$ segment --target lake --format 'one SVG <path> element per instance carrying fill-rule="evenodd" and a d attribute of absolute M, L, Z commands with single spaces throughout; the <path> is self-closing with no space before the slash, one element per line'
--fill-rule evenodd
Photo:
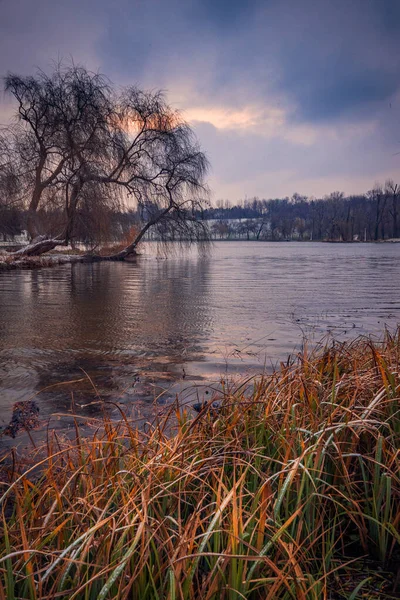
<path fill-rule="evenodd" d="M 67 265 L 49 269 L 0 272 L 0 426 L 8 423 L 14 402 L 36 397 L 43 422 L 61 430 L 70 422 L 71 406 L 83 418 L 95 418 L 108 402 L 116 402 L 144 420 L 179 394 L 190 404 L 197 396 L 209 398 L 220 378 L 251 375 L 267 370 L 300 349 L 305 335 L 312 342 L 328 335 L 343 340 L 363 334 L 380 335 L 386 325 L 393 329 L 400 321 L 400 244 L 352 244 L 219 242 L 205 255 L 199 255 L 195 250 L 176 252 L 167 258 L 156 253 L 151 245 L 143 246 L 144 254 L 134 263 L 103 263 Z M 0 445 L 16 443 L 3 436 Z"/>

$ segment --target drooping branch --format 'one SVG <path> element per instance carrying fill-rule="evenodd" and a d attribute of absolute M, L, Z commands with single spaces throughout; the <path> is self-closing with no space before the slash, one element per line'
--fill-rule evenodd
<path fill-rule="evenodd" d="M 47 202 L 58 203 L 64 213 L 63 235 L 55 239 L 54 234 L 33 243 L 25 251 L 30 255 L 50 249 L 56 241 L 68 243 L 78 235 L 77 224 L 89 210 L 95 211 L 106 203 L 112 206 L 118 198 L 133 199 L 138 212 L 146 215 L 136 239 L 121 252 L 119 258 L 131 255 L 151 227 L 159 227 L 163 221 L 176 226 L 177 235 L 185 235 L 184 224 L 194 218 L 196 205 L 201 204 L 206 191 L 204 180 L 208 166 L 207 159 L 200 149 L 191 129 L 181 118 L 179 114 L 168 106 L 161 92 L 145 92 L 131 86 L 116 94 L 103 76 L 90 73 L 83 68 L 74 66 L 63 68 L 60 64 L 50 77 L 41 72 L 34 77 L 21 77 L 10 74 L 6 79 L 6 89 L 15 96 L 18 107 L 19 127 L 18 136 L 9 135 L 20 173 L 25 173 L 25 187 L 27 191 L 28 229 L 33 239 L 40 231 L 36 218 Z M 189 205 L 193 209 L 190 217 Z"/>

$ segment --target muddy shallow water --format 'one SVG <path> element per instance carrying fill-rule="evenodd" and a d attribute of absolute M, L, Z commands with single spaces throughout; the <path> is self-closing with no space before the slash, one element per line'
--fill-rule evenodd
<path fill-rule="evenodd" d="M 385 325 L 394 328 L 400 321 L 400 244 L 347 244 L 224 242 L 215 244 L 210 255 L 200 256 L 194 251 L 177 253 L 167 259 L 157 255 L 149 245 L 135 264 L 78 264 L 31 271 L 0 272 L 0 427 L 8 423 L 15 402 L 36 397 L 43 423 L 51 419 L 51 427 L 64 428 L 73 405 L 83 417 L 95 417 L 104 406 L 104 400 L 120 402 L 127 410 L 135 409 L 139 416 L 147 417 L 159 406 L 169 402 L 180 390 L 189 401 L 212 390 L 214 382 L 229 373 L 252 374 L 267 369 L 300 348 L 304 334 L 313 341 L 329 333 L 343 340 L 362 334 L 380 335 Z M 10 441 L 3 436 L 0 445 L 9 445 Z"/>

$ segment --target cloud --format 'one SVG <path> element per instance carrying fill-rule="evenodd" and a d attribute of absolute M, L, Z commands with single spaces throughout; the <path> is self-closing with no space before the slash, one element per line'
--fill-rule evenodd
<path fill-rule="evenodd" d="M 272 107 L 267 109 L 261 106 L 246 106 L 240 109 L 219 106 L 211 107 L 195 107 L 187 109 L 184 113 L 184 118 L 191 122 L 208 122 L 218 129 L 234 129 L 242 131 L 262 130 L 264 135 L 271 135 L 283 124 L 285 117 L 283 110 Z"/>
<path fill-rule="evenodd" d="M 30 74 L 37 66 L 47 71 L 53 62 L 63 58 L 68 60 L 71 56 L 78 62 L 83 63 L 93 70 L 100 67 L 96 47 L 104 29 L 104 23 L 101 18 L 101 12 L 95 10 L 96 4 L 95 0 L 72 0 L 64 3 L 47 0 L 16 0 L 12 2 L 5 0 L 0 0 L 0 75 L 4 76 L 9 71 L 19 72 L 23 74 Z"/>
<path fill-rule="evenodd" d="M 212 184 L 216 197 L 289 194 L 296 190 L 310 194 L 328 193 L 333 188 L 354 191 L 357 186 L 371 187 L 374 180 L 397 175 L 400 159 L 396 154 L 400 149 L 400 42 L 397 25 L 400 21 L 400 3 L 390 0 L 287 0 L 251 0 L 247 2 L 235 0 L 120 0 L 111 3 L 106 0 L 73 0 L 63 3 L 50 0 L 0 0 L 0 74 L 10 70 L 30 74 L 36 65 L 48 70 L 51 60 L 70 56 L 94 70 L 100 69 L 117 84 L 137 83 L 148 88 L 166 90 L 168 99 L 193 125 L 213 165 Z M 10 113 L 4 102 L 0 108 L 0 121 Z"/>
<path fill-rule="evenodd" d="M 309 195 L 324 195 L 337 188 L 347 193 L 359 193 L 370 188 L 377 179 L 383 181 L 390 176 L 396 179 L 400 158 L 394 154 L 394 145 L 387 144 L 386 135 L 381 135 L 380 122 L 350 124 L 343 123 L 339 126 L 314 127 L 294 129 L 286 124 L 275 136 L 265 137 L 262 132 L 250 131 L 244 132 L 237 129 L 226 129 L 214 127 L 209 123 L 194 123 L 195 130 L 205 147 L 209 149 L 209 157 L 213 168 L 211 182 L 216 197 L 230 198 L 236 200 L 245 196 L 271 197 L 289 195 L 296 191 Z M 293 135 L 294 130 L 298 137 Z"/>
<path fill-rule="evenodd" d="M 388 24 L 386 17 L 388 8 L 392 6 L 393 17 L 400 17 L 400 4 L 395 11 L 391 0 L 318 0 L 304 0 L 300 2 L 277 3 L 273 12 L 266 9 L 258 27 L 259 35 L 265 32 L 268 17 L 273 21 L 277 31 L 289 31 L 288 35 L 275 37 L 273 43 L 279 89 L 295 107 L 295 119 L 313 122 L 330 121 L 346 117 L 350 119 L 365 118 L 382 103 L 389 100 L 399 87 L 400 62 L 398 34 Z"/>

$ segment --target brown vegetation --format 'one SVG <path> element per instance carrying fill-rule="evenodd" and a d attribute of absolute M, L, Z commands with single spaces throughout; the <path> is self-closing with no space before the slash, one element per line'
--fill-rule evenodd
<path fill-rule="evenodd" d="M 97 599 L 113 598 L 168 599 L 288 599 L 395 598 L 398 590 L 400 472 L 399 449 L 400 333 L 396 334 L 375 345 L 366 340 L 330 346 L 311 355 L 305 351 L 292 366 L 284 365 L 274 374 L 222 392 L 218 411 L 203 410 L 195 417 L 177 406 L 178 425 L 174 434 L 166 434 L 168 422 L 155 423 L 148 433 L 138 431 L 122 416 L 120 423 L 106 420 L 91 438 L 83 439 L 77 427 L 75 442 L 62 442 L 58 436 L 49 436 L 45 459 L 40 452 L 31 470 L 15 463 L 3 472 L 0 590 L 0 599 L 28 598 Z"/>

